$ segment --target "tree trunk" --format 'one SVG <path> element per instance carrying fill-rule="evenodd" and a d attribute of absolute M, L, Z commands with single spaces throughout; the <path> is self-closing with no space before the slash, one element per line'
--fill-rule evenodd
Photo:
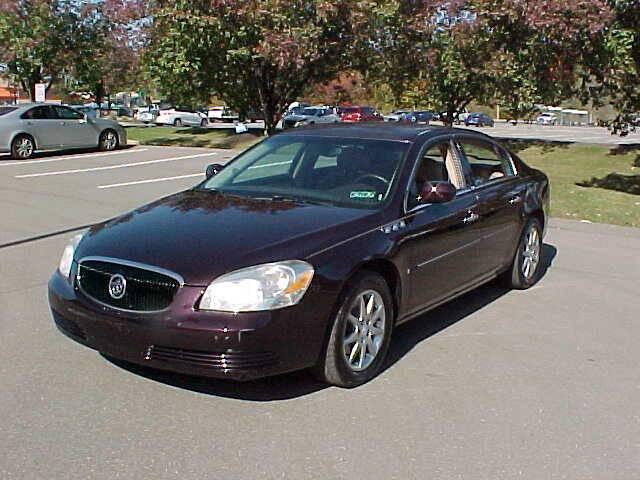
<path fill-rule="evenodd" d="M 95 95 L 95 101 L 98 105 L 99 108 L 102 103 L 104 98 L 105 91 L 103 82 L 101 79 L 95 86 L 94 97 Z"/>
<path fill-rule="evenodd" d="M 446 118 L 444 124 L 448 127 L 452 127 L 454 122 L 454 115 L 457 113 L 453 106 L 448 106 L 447 111 Z"/>

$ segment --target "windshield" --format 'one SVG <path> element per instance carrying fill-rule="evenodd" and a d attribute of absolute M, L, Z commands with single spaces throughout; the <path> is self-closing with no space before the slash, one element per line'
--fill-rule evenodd
<path fill-rule="evenodd" d="M 217 191 L 221 193 L 273 200 L 286 200 L 310 203 L 320 203 L 338 207 L 378 209 L 389 196 L 408 148 L 408 143 L 391 141 L 318 137 L 288 135 L 269 138 L 236 158 L 229 166 L 197 188 Z"/>

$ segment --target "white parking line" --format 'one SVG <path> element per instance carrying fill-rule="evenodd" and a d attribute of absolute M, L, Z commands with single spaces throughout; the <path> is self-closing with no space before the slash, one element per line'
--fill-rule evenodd
<path fill-rule="evenodd" d="M 107 156 L 124 154 L 129 153 L 136 153 L 149 150 L 146 148 L 137 149 L 121 150 L 113 152 L 106 152 L 102 153 L 88 154 L 65 156 L 58 156 L 54 158 L 41 159 L 37 160 L 14 161 L 8 162 L 0 162 L 0 167 L 45 163 L 66 160 L 89 158 Z"/>
<path fill-rule="evenodd" d="M 209 152 L 207 153 L 190 155 L 160 159 L 127 163 L 115 165 L 79 169 L 56 171 L 29 174 L 17 175 L 14 177 L 20 179 L 47 176 L 81 173 L 88 172 L 109 170 L 130 167 L 175 161 L 201 157 L 217 155 L 217 152 Z"/>
<path fill-rule="evenodd" d="M 201 172 L 199 173 L 168 177 L 150 179 L 135 181 L 114 184 L 104 185 L 100 185 L 96 187 L 99 189 L 106 189 L 127 186 L 167 181 L 179 179 L 198 177 L 204 177 L 204 174 Z"/>

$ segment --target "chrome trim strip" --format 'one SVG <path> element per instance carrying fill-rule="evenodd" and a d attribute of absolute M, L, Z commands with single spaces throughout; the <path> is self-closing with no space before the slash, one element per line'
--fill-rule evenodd
<path fill-rule="evenodd" d="M 483 238 L 479 238 L 459 247 L 456 248 L 445 253 L 420 263 L 416 265 L 416 268 L 420 268 L 428 264 L 436 261 L 446 257 L 459 251 L 463 250 L 476 244 L 480 242 Z"/>
<path fill-rule="evenodd" d="M 100 261 L 127 266 L 149 271 L 167 276 L 172 278 L 178 282 L 180 287 L 184 287 L 185 283 L 184 279 L 181 275 L 166 269 L 145 264 L 138 262 L 111 257 L 97 256 L 86 256 L 76 262 L 80 265 L 85 261 Z"/>
<path fill-rule="evenodd" d="M 503 227 L 502 227 L 496 231 L 482 237 L 484 239 L 488 239 L 500 234 L 507 230 L 516 228 L 516 227 L 515 223 L 514 225 L 507 225 Z"/>

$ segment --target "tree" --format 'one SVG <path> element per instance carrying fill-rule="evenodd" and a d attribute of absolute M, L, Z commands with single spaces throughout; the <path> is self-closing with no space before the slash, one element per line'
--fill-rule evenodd
<path fill-rule="evenodd" d="M 371 56 L 377 60 L 369 73 L 379 81 L 389 83 L 398 103 L 427 104 L 431 108 L 443 111 L 445 122 L 451 124 L 460 112 L 472 101 L 484 102 L 492 98 L 495 82 L 492 66 L 492 37 L 465 2 L 425 1 L 420 2 L 404 1 L 380 2 L 380 7 L 372 13 L 377 17 L 372 22 L 375 41 L 371 42 Z"/>
<path fill-rule="evenodd" d="M 609 5 L 612 11 L 612 20 L 609 27 L 601 33 L 600 40 L 594 46 L 594 50 L 585 65 L 585 82 L 587 89 L 585 97 L 589 98 L 597 105 L 601 105 L 604 99 L 609 100 L 620 117 L 640 110 L 640 3 L 636 0 L 609 0 Z"/>
<path fill-rule="evenodd" d="M 20 82 L 23 89 L 29 93 L 31 100 L 35 100 L 35 84 L 46 83 L 46 92 L 69 63 L 68 56 L 72 27 L 75 18 L 70 1 L 56 0 L 0 0 L 0 62 L 6 63 L 8 72 Z"/>
<path fill-rule="evenodd" d="M 473 0 L 441 1 L 382 0 L 378 3 L 385 6 L 374 11 L 375 39 L 371 50 L 379 54 L 378 66 L 375 70 L 378 81 L 392 81 L 397 94 L 422 88 L 428 103 L 445 111 L 445 120 L 449 123 L 471 102 L 485 103 L 497 98 L 508 105 L 515 114 L 522 115 L 537 101 L 553 103 L 579 92 L 583 68 L 610 19 L 610 11 L 604 0 L 581 1 L 551 0 Z"/>
<path fill-rule="evenodd" d="M 497 71 L 499 97 L 508 105 L 521 104 L 516 110 L 528 110 L 533 103 L 556 103 L 584 92 L 585 66 L 591 61 L 611 20 L 611 12 L 605 0 L 578 1 L 556 0 L 532 0 L 525 2 L 518 0 L 476 0 L 474 7 L 486 30 L 492 33 L 498 60 L 495 64 Z"/>
<path fill-rule="evenodd" d="M 233 108 L 241 112 L 258 111 L 264 116 L 266 133 L 273 132 L 279 118 L 287 105 L 298 98 L 311 85 L 332 79 L 344 66 L 358 26 L 364 19 L 359 1 L 353 0 L 316 0 L 300 1 L 278 0 L 203 0 L 193 1 L 179 0 L 175 2 L 161 2 L 155 13 L 147 59 L 150 76 L 157 81 L 159 89 L 175 101 L 206 101 L 211 94 L 215 94 Z"/>
<path fill-rule="evenodd" d="M 140 58 L 144 40 L 142 30 L 137 23 L 145 18 L 146 10 L 142 0 L 104 0 L 84 5 L 78 13 L 78 20 L 74 31 L 72 47 L 73 68 L 72 73 L 78 88 L 85 88 L 93 93 L 97 104 L 101 104 L 104 96 L 123 88 L 130 88 L 141 81 Z"/>

